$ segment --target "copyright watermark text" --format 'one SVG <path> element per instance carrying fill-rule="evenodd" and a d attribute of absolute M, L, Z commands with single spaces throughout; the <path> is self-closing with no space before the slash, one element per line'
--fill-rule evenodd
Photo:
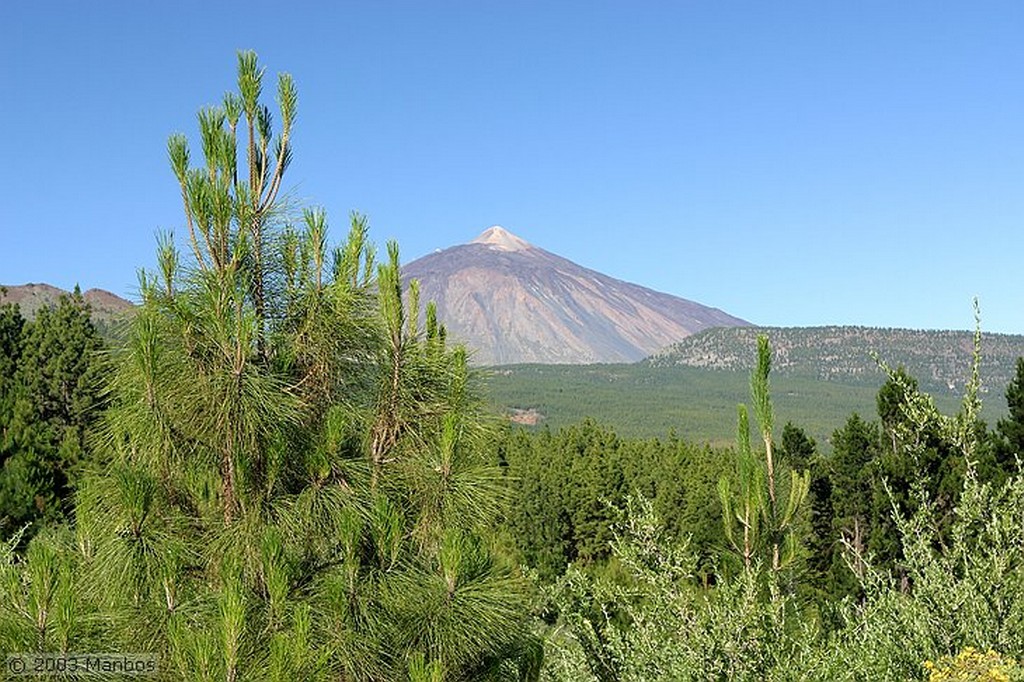
<path fill-rule="evenodd" d="M 59 675 L 71 678 L 79 677 L 85 679 L 93 678 L 104 679 L 111 675 L 143 677 L 155 675 L 158 671 L 156 654 L 135 653 L 14 653 L 8 655 L 5 662 L 5 670 L 8 675 L 14 677 L 25 677 L 47 675 Z"/>

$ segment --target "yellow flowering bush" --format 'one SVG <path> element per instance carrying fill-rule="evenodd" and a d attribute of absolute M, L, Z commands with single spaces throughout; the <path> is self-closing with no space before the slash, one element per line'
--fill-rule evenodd
<path fill-rule="evenodd" d="M 923 665 L 928 675 L 927 682 L 1009 682 L 1017 680 L 1024 680 L 1024 668 L 1019 667 L 1012 657 L 1004 656 L 993 650 L 982 652 L 972 647 L 967 647 L 954 657 L 944 656 L 937 661 L 926 661 Z"/>

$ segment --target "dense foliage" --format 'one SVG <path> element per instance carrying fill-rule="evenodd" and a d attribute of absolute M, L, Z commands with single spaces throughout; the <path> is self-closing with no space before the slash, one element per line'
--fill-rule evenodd
<path fill-rule="evenodd" d="M 964 463 L 957 503 L 948 505 L 940 483 L 923 472 L 913 479 L 909 513 L 894 497 L 892 520 L 899 559 L 883 556 L 881 564 L 850 529 L 860 510 L 849 502 L 841 504 L 834 529 L 841 531 L 842 555 L 858 595 L 810 603 L 784 572 L 777 571 L 773 555 L 764 545 L 749 566 L 734 576 L 721 574 L 713 590 L 697 575 L 697 554 L 688 540 L 668 534 L 649 500 L 630 497 L 624 519 L 613 531 L 612 558 L 620 569 L 613 575 L 572 566 L 549 591 L 552 607 L 560 613 L 550 633 L 545 680 L 797 680 L 1016 679 L 1014 661 L 1024 649 L 1024 479 L 1016 472 L 994 483 L 979 480 L 978 463 L 988 447 L 977 421 L 977 383 L 970 384 L 960 414 L 945 418 L 902 372 L 889 375 L 900 396 L 900 411 L 907 429 L 898 432 L 898 453 L 916 461 L 928 461 L 934 448 L 948 449 Z M 851 440 L 877 431 L 852 418 Z M 877 440 L 862 439 L 863 447 L 876 448 Z M 852 470 L 870 468 L 870 464 L 853 462 Z M 763 470 L 765 459 L 751 468 Z"/>
<path fill-rule="evenodd" d="M 506 433 L 498 454 L 507 476 L 515 482 L 519 502 L 506 521 L 524 560 L 547 578 L 561 574 L 571 562 L 581 566 L 604 565 L 611 555 L 611 527 L 620 516 L 629 494 L 640 493 L 651 501 L 670 538 L 689 537 L 704 582 L 714 581 L 714 565 L 720 572 L 733 570 L 738 538 L 722 525 L 722 496 L 716 489 L 723 477 L 742 475 L 743 461 L 754 456 L 741 441 L 739 465 L 731 448 L 694 445 L 674 437 L 667 440 L 622 438 L 609 428 L 590 420 L 555 432 L 545 428 L 534 434 L 516 428 Z M 787 421 L 777 445 L 772 437 L 780 499 L 788 495 L 796 474 L 808 473 L 806 499 L 791 521 L 801 545 L 793 571 L 804 595 L 828 599 L 861 593 L 858 564 L 850 565 L 842 549 L 845 542 L 888 570 L 901 571 L 902 549 L 892 510 L 911 516 L 920 505 L 915 486 L 924 486 L 945 538 L 964 480 L 965 460 L 933 427 L 911 423 L 903 408 L 908 396 L 918 393 L 916 381 L 900 367 L 876 393 L 877 421 L 867 421 L 855 412 L 830 437 L 832 452 L 822 452 L 802 428 Z M 982 482 L 1000 483 L 1016 470 L 1013 446 L 976 420 L 975 474 Z M 1016 418 L 1002 419 L 999 429 L 1012 431 Z M 1006 392 L 1012 403 L 1017 379 Z M 759 505 L 769 501 L 766 488 Z"/>
<path fill-rule="evenodd" d="M 0 540 L 20 532 L 25 540 L 31 537 L 42 524 L 67 517 L 71 511 L 69 501 L 77 483 L 77 476 L 90 451 L 86 436 L 101 415 L 103 382 L 107 368 L 100 336 L 90 318 L 88 307 L 77 288 L 72 295 L 62 296 L 55 307 L 40 307 L 33 320 L 25 320 L 15 304 L 0 305 Z"/>
<path fill-rule="evenodd" d="M 624 440 L 592 421 L 553 433 L 545 430 L 535 436 L 518 429 L 507 432 L 496 453 L 518 501 L 508 510 L 504 525 L 519 550 L 523 561 L 538 571 L 545 580 L 559 577 L 570 563 L 580 566 L 603 566 L 611 555 L 612 526 L 619 519 L 628 495 L 638 491 L 649 498 L 666 522 L 666 532 L 675 539 L 689 534 L 703 550 L 701 568 L 711 572 L 711 564 L 723 545 L 720 504 L 715 485 L 730 465 L 730 452 L 708 446 L 695 446 L 679 440 Z"/>

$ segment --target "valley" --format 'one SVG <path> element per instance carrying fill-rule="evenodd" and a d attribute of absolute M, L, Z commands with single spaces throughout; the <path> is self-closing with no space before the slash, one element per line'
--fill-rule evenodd
<path fill-rule="evenodd" d="M 687 441 L 729 446 L 735 441 L 737 404 L 748 401 L 749 373 L 744 371 L 680 366 L 657 367 L 648 363 L 610 365 L 518 365 L 480 369 L 488 398 L 496 410 L 510 416 L 527 411 L 534 416 L 528 424 L 519 419 L 512 420 L 531 429 L 560 429 L 590 418 L 613 429 L 621 435 L 636 438 L 663 438 L 673 433 Z M 823 450 L 830 451 L 829 439 L 848 414 L 856 412 L 866 419 L 873 419 L 876 412 L 876 394 L 886 379 L 880 371 L 859 381 L 822 380 L 814 371 L 781 373 L 771 378 L 779 425 L 791 421 L 812 436 Z M 1004 387 L 988 391 L 981 416 L 991 425 L 1005 413 Z M 938 408 L 947 415 L 957 411 L 959 397 L 949 391 L 933 394 Z"/>

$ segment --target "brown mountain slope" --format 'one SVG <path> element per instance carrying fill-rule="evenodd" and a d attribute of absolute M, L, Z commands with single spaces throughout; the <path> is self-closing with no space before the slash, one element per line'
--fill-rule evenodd
<path fill-rule="evenodd" d="M 36 310 L 44 306 L 56 305 L 60 295 L 70 293 L 45 283 L 30 283 L 23 285 L 0 285 L 0 303 L 17 303 L 23 315 L 30 317 L 34 316 Z M 83 298 L 91 307 L 93 320 L 107 322 L 118 318 L 125 312 L 135 307 L 132 303 L 105 290 L 99 289 L 89 289 L 83 293 Z"/>
<path fill-rule="evenodd" d="M 606 276 L 527 243 L 496 225 L 468 244 L 456 246 L 423 257 L 403 266 L 403 276 L 421 281 L 421 300 L 435 300 L 439 317 L 452 336 L 474 350 L 474 363 L 483 364 L 632 362 L 706 328 L 744 326 L 749 323 L 717 309 Z"/>

